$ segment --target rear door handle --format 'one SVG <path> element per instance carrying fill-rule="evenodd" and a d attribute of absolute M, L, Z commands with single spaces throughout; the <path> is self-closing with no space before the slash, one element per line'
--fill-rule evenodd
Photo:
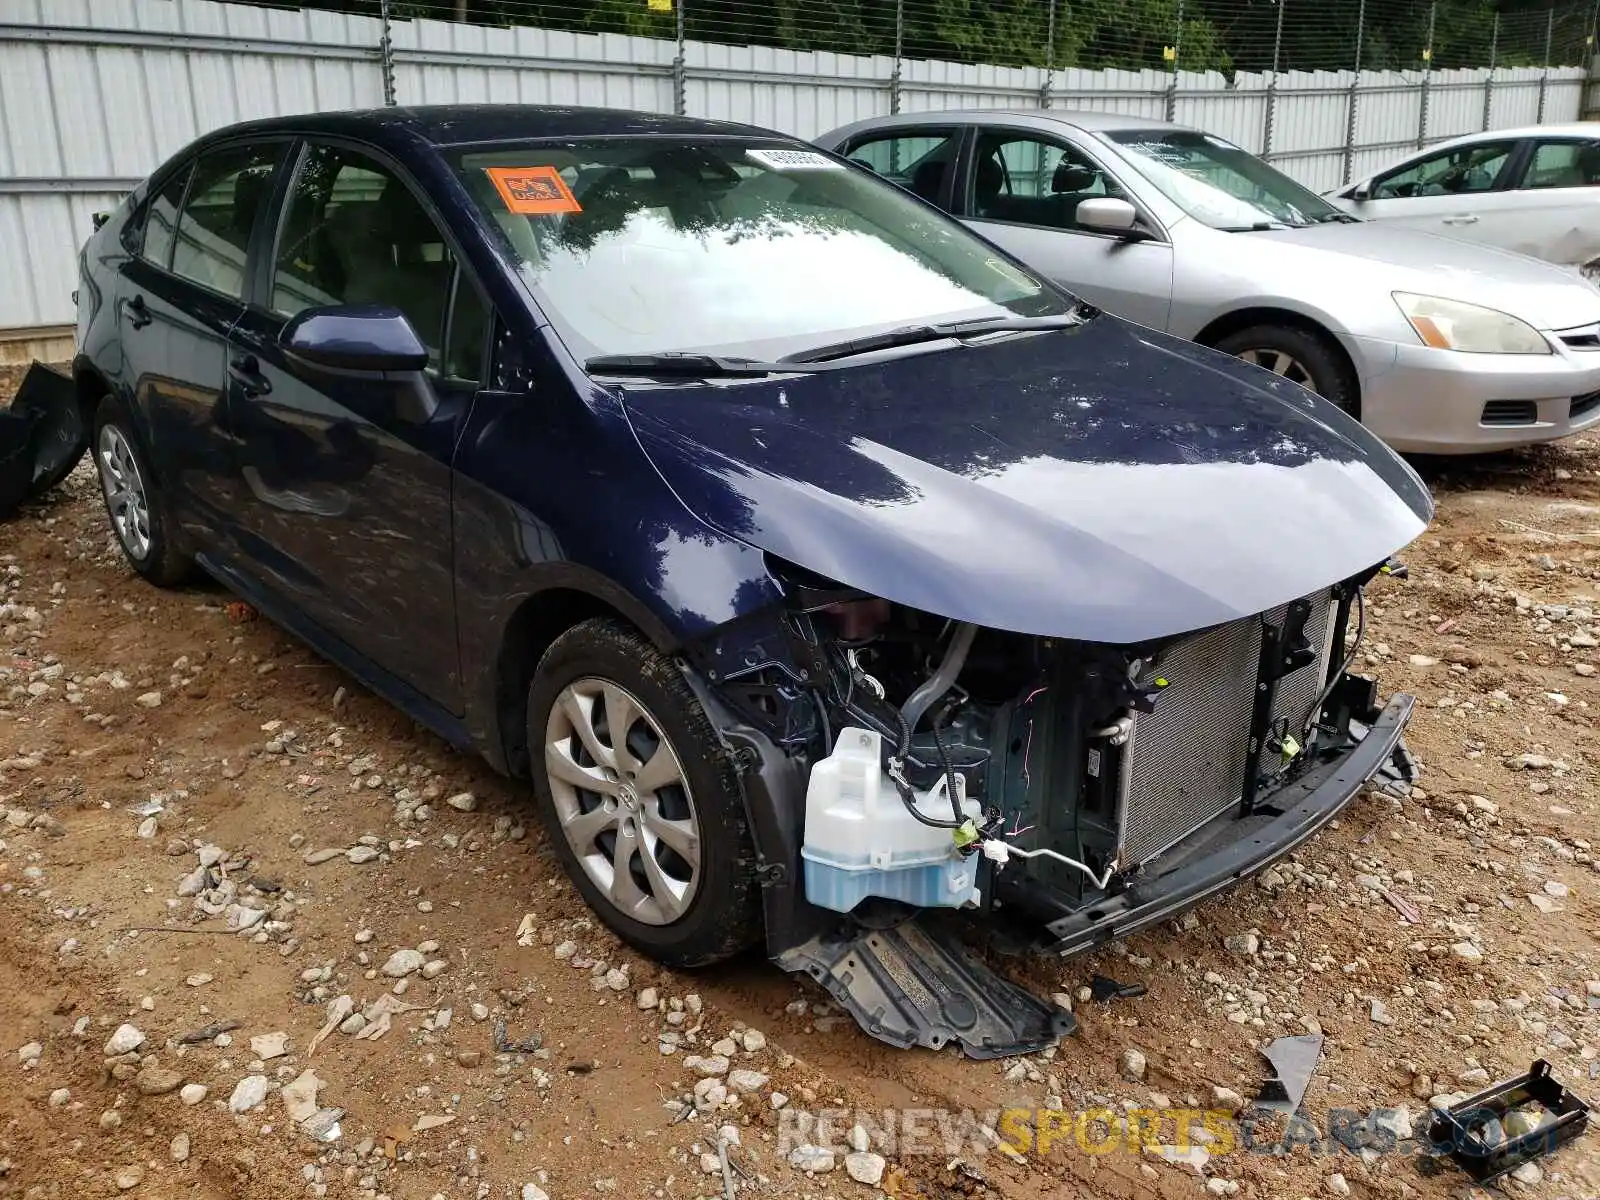
<path fill-rule="evenodd" d="M 246 354 L 232 358 L 229 363 L 229 374 L 235 380 L 246 395 L 268 394 L 272 390 L 270 381 L 261 373 L 258 360 L 254 354 Z"/>
<path fill-rule="evenodd" d="M 1443 218 L 1443 223 L 1449 225 L 1469 225 L 1477 223 L 1480 219 L 1477 215 L 1467 214 L 1451 216 Z"/>
<path fill-rule="evenodd" d="M 150 324 L 153 319 L 142 295 L 137 293 L 126 303 L 126 310 L 130 325 L 135 329 L 140 329 Z"/>

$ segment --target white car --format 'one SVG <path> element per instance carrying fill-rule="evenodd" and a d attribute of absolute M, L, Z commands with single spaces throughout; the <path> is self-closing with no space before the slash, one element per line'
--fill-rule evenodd
<path fill-rule="evenodd" d="M 1328 193 L 1327 198 L 1346 211 L 1364 219 L 1401 224 L 1522 253 L 1581 271 L 1588 279 L 1600 281 L 1600 121 L 1493 131 L 1453 139 L 1430 147 L 1367 178 Z"/>

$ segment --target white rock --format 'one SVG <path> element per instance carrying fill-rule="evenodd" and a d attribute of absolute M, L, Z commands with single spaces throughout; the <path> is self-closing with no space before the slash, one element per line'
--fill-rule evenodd
<path fill-rule="evenodd" d="M 1229 952 L 1243 956 L 1254 956 L 1259 952 L 1260 942 L 1258 935 L 1252 932 L 1242 934 L 1232 935 L 1224 939 L 1224 946 Z"/>
<path fill-rule="evenodd" d="M 1403 1142 L 1413 1137 L 1414 1129 L 1412 1115 L 1406 1106 L 1392 1109 L 1377 1109 L 1372 1115 L 1374 1127 L 1390 1134 L 1398 1142 Z"/>
<path fill-rule="evenodd" d="M 655 1010 L 658 1004 L 658 991 L 653 987 L 647 987 L 640 990 L 636 999 L 637 1008 L 641 1011 Z"/>
<path fill-rule="evenodd" d="M 263 1075 L 251 1075 L 243 1078 L 239 1081 L 229 1099 L 229 1109 L 235 1113 L 242 1113 L 255 1108 L 263 1103 L 269 1089 L 269 1080 Z"/>
<path fill-rule="evenodd" d="M 180 1132 L 173 1137 L 169 1145 L 169 1153 L 172 1160 L 179 1163 L 185 1162 L 190 1154 L 190 1136 L 185 1132 Z"/>
<path fill-rule="evenodd" d="M 185 981 L 186 985 L 192 988 L 196 988 L 204 986 L 212 982 L 214 978 L 210 973 L 202 972 L 196 972 L 186 977 Z"/>
<path fill-rule="evenodd" d="M 769 1076 L 763 1073 L 746 1069 L 734 1069 L 728 1073 L 726 1082 L 728 1087 L 736 1093 L 748 1094 L 757 1092 L 769 1082 Z"/>
<path fill-rule="evenodd" d="M 1369 998 L 1370 1010 L 1370 1019 L 1375 1023 L 1382 1025 L 1391 1026 L 1395 1023 L 1393 1017 L 1389 1013 L 1385 1004 L 1377 998 Z"/>
<path fill-rule="evenodd" d="M 711 1049 L 713 1054 L 731 1059 L 737 1054 L 739 1047 L 732 1038 L 724 1038 L 713 1043 Z"/>
<path fill-rule="evenodd" d="M 43 1053 L 43 1047 L 40 1042 L 34 1041 L 26 1044 L 19 1048 L 18 1053 L 19 1062 L 24 1069 L 30 1069 L 36 1065 Z"/>
<path fill-rule="evenodd" d="M 766 1048 L 767 1044 L 767 1039 L 763 1032 L 752 1029 L 746 1029 L 743 1034 L 741 1039 L 744 1050 L 748 1053 L 756 1053 Z"/>
<path fill-rule="evenodd" d="M 50 1107 L 57 1108 L 65 1106 L 71 1099 L 71 1094 L 69 1089 L 65 1088 L 59 1088 L 51 1091 L 48 1101 Z"/>
<path fill-rule="evenodd" d="M 1137 1049 L 1130 1048 L 1123 1051 L 1119 1059 L 1119 1071 L 1123 1078 L 1132 1081 L 1142 1081 L 1145 1077 L 1147 1069 L 1147 1060 L 1145 1055 Z"/>
<path fill-rule="evenodd" d="M 249 1039 L 251 1053 L 265 1062 L 282 1056 L 286 1053 L 287 1034 L 282 1032 L 273 1032 L 265 1034 L 255 1035 Z"/>
<path fill-rule="evenodd" d="M 690 1056 L 685 1059 L 685 1066 L 703 1078 L 719 1078 L 727 1074 L 730 1068 L 730 1061 L 725 1057 L 717 1055 L 711 1056 Z"/>
<path fill-rule="evenodd" d="M 142 1165 L 131 1165 L 118 1171 L 114 1180 L 116 1187 L 121 1191 L 128 1191 L 138 1186 L 144 1178 L 145 1170 Z"/>
<path fill-rule="evenodd" d="M 422 978 L 429 980 L 435 979 L 447 969 L 449 965 L 447 960 L 437 959 L 426 963 L 421 970 Z"/>
<path fill-rule="evenodd" d="M 145 1035 L 133 1025 L 123 1023 L 105 1044 L 104 1051 L 106 1057 L 114 1057 L 128 1053 L 141 1047 L 145 1041 Z"/>
<path fill-rule="evenodd" d="M 176 893 L 179 897 L 186 898 L 196 896 L 206 888 L 207 872 L 204 867 L 197 867 L 178 884 Z"/>
<path fill-rule="evenodd" d="M 1351 1192 L 1349 1185 L 1342 1173 L 1333 1173 L 1325 1179 L 1325 1187 L 1331 1193 L 1338 1196 L 1349 1196 Z"/>
<path fill-rule="evenodd" d="M 136 703 L 143 707 L 154 709 L 161 706 L 163 698 L 161 691 L 151 691 L 139 695 L 136 699 Z"/>
<path fill-rule="evenodd" d="M 418 950 L 408 948 L 395 951 L 382 967 L 382 973 L 391 978 L 403 978 L 416 972 L 424 966 L 425 958 Z"/>
<path fill-rule="evenodd" d="M 612 968 L 607 971 L 603 978 L 606 987 L 615 992 L 623 992 L 629 989 L 630 984 L 629 975 L 625 969 Z"/>
<path fill-rule="evenodd" d="M 529 1182 L 522 1185 L 520 1192 L 520 1200 L 550 1200 L 549 1196 L 541 1187 L 534 1183 Z"/>
<path fill-rule="evenodd" d="M 1525 1185 L 1531 1186 L 1539 1184 L 1543 1178 L 1542 1168 L 1536 1162 L 1525 1162 L 1517 1167 L 1510 1173 L 1512 1178 Z"/>
<path fill-rule="evenodd" d="M 193 1106 L 203 1102 L 208 1092 L 207 1086 L 197 1083 L 190 1083 L 180 1089 L 179 1096 L 183 1104 L 187 1106 Z"/>
<path fill-rule="evenodd" d="M 789 1153 L 788 1162 L 798 1170 L 814 1173 L 824 1173 L 833 1171 L 836 1165 L 834 1150 L 807 1144 L 796 1147 Z"/>
<path fill-rule="evenodd" d="M 1227 1196 L 1235 1194 L 1240 1190 L 1237 1182 L 1220 1177 L 1214 1176 L 1206 1180 L 1205 1189 L 1208 1194 L 1219 1196 Z"/>
<path fill-rule="evenodd" d="M 1480 964 L 1483 960 L 1483 956 L 1479 948 L 1470 942 L 1462 941 L 1454 944 L 1450 947 L 1451 953 L 1458 959 L 1471 964 Z"/>
<path fill-rule="evenodd" d="M 451 808 L 461 812 L 472 812 L 476 806 L 476 798 L 472 792 L 466 791 L 448 797 L 444 802 Z"/>
<path fill-rule="evenodd" d="M 868 1186 L 875 1187 L 881 1182 L 887 1165 L 883 1156 L 869 1151 L 855 1151 L 846 1155 L 844 1161 L 846 1170 L 852 1180 Z"/>

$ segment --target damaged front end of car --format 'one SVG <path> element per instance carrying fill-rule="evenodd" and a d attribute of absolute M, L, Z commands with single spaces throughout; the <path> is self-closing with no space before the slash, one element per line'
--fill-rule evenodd
<path fill-rule="evenodd" d="M 1074 1017 L 996 975 L 963 948 L 974 932 L 986 943 L 1058 955 L 1077 953 L 1169 918 L 1281 858 L 1331 819 L 1375 776 L 1406 783 L 1415 771 L 1400 739 L 1413 702 L 1404 694 L 1380 705 L 1374 681 L 1349 672 L 1364 624 L 1363 590 L 1388 564 L 1253 616 L 1141 644 L 1111 645 L 987 629 L 897 604 L 769 558 L 783 601 L 716 628 L 683 651 L 689 677 L 741 767 L 763 891 L 769 952 L 780 966 L 815 978 L 872 1035 L 898 1046 L 958 1044 L 975 1058 L 1034 1051 L 1074 1028 Z"/>

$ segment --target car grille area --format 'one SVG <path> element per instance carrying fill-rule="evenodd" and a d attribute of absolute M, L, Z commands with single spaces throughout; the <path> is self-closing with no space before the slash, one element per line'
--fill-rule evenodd
<path fill-rule="evenodd" d="M 1160 674 L 1169 681 L 1151 712 L 1135 714 L 1130 739 L 1124 749 L 1119 786 L 1120 807 L 1118 861 L 1124 871 L 1144 864 L 1241 801 L 1250 757 L 1249 743 L 1265 624 L 1280 625 L 1289 609 L 1286 604 L 1261 615 L 1215 627 L 1178 642 L 1159 660 Z M 1304 632 L 1318 655 L 1312 663 L 1278 680 L 1271 717 L 1275 726 L 1285 720 L 1297 737 L 1325 681 L 1331 646 L 1334 606 L 1330 595 L 1313 596 Z"/>

